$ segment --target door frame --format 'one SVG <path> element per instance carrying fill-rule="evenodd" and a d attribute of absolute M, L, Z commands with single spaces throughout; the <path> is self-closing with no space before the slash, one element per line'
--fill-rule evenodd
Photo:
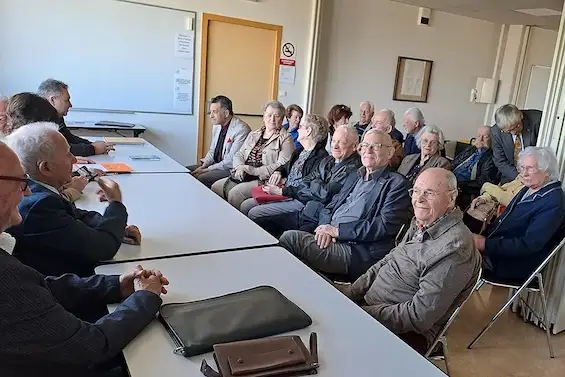
<path fill-rule="evenodd" d="M 197 145 L 198 161 L 207 153 L 204 143 L 204 129 L 206 120 L 207 112 L 206 83 L 208 50 L 208 35 L 210 22 L 215 21 L 269 30 L 275 31 L 276 37 L 276 46 L 275 53 L 273 57 L 273 67 L 271 83 L 271 100 L 278 98 L 279 63 L 282 40 L 282 26 L 264 23 L 243 19 L 229 17 L 212 14 L 203 13 L 202 22 L 202 30 L 201 51 L 200 74 L 199 110 L 198 125 L 198 141 Z"/>

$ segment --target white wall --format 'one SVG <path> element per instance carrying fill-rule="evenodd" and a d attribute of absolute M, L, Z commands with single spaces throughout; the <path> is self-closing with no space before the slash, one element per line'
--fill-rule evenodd
<path fill-rule="evenodd" d="M 537 65 L 542 66 L 551 67 L 557 38 L 557 32 L 549 30 L 532 27 L 530 31 L 523 72 L 519 90 L 517 105 L 519 108 L 523 108 L 525 103 L 532 66 Z"/>
<path fill-rule="evenodd" d="M 475 129 L 483 123 L 486 105 L 469 103 L 470 91 L 475 85 L 477 77 L 491 77 L 499 38 L 500 25 L 489 22 L 433 11 L 430 27 L 416 25 L 418 8 L 385 0 L 326 0 L 323 17 L 321 49 L 315 105 L 315 110 L 325 115 L 330 107 L 337 103 L 349 104 L 354 110 L 354 119 L 358 118 L 359 104 L 362 100 L 372 100 L 378 108 L 392 108 L 397 114 L 397 121 L 401 124 L 401 116 L 406 109 L 413 106 L 421 107 L 428 123 L 440 126 L 444 131 L 447 138 L 454 139 L 467 138 L 474 135 Z M 392 101 L 398 55 L 426 59 L 434 61 L 429 92 L 428 103 L 416 103 Z"/>
<path fill-rule="evenodd" d="M 297 46 L 297 73 L 295 85 L 280 84 L 280 89 L 287 92 L 287 96 L 279 98 L 285 104 L 297 103 L 303 105 L 306 101 L 306 91 L 311 41 L 311 22 L 314 0 L 263 0 L 258 3 L 240 0 L 136 0 L 139 2 L 188 10 L 197 12 L 196 29 L 196 43 L 194 95 L 194 116 L 147 114 L 126 115 L 74 112 L 69 113 L 68 120 L 92 120 L 109 119 L 119 121 L 133 122 L 145 125 L 149 130 L 143 136 L 182 164 L 196 163 L 198 122 L 197 117 L 200 79 L 201 21 L 203 12 L 259 21 L 283 26 L 283 41 L 292 41 Z M 65 54 L 73 54 L 72 46 L 65 46 L 63 37 L 63 43 L 60 39 L 56 44 L 62 51 L 53 51 L 64 59 Z M 3 38 L 17 38 L 17 32 L 9 35 L 0 35 L 0 51 Z M 67 82 L 71 87 L 71 96 L 73 86 L 79 86 L 81 82 Z M 18 6 L 18 1 L 11 1 L 8 6 Z M 0 83 L 2 80 L 2 70 L 0 70 Z M 56 78 L 65 81 L 65 76 Z M 229 60 L 229 50 L 225 57 Z M 26 44 L 25 39 L 19 43 Z M 94 5 L 97 0 L 91 0 Z"/>

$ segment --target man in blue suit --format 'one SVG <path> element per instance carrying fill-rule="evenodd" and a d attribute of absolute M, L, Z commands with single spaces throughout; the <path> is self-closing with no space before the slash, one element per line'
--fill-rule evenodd
<path fill-rule="evenodd" d="M 56 124 L 44 123 L 34 123 L 22 127 L 6 137 L 6 142 L 16 154 L 22 163 L 24 170 L 32 179 L 30 184 L 31 194 L 20 203 L 19 208 L 23 221 L 18 225 L 7 230 L 17 241 L 14 255 L 24 263 L 47 275 L 59 275 L 65 273 L 74 273 L 83 277 L 93 274 L 94 268 L 100 261 L 110 259 L 116 254 L 125 236 L 132 242 L 139 243 L 141 236 L 138 229 L 133 226 L 127 227 L 127 214 L 118 184 L 108 179 L 99 179 L 101 193 L 109 203 L 104 215 L 78 209 L 58 192 L 62 186 L 71 181 L 72 167 L 76 160 L 70 151 L 68 143 L 58 131 Z"/>
<path fill-rule="evenodd" d="M 139 266 L 132 272 L 119 276 L 95 276 L 84 279 L 70 273 L 57 278 L 45 276 L 20 262 L 5 250 L 0 249 L 0 333 L 0 373 L 3 377 L 76 376 L 102 377 L 120 375 L 119 367 L 108 371 L 108 366 L 125 346 L 139 334 L 145 326 L 152 321 L 162 302 L 159 294 L 166 293 L 167 280 L 158 270 L 148 271 Z M 0 231 L 19 224 L 23 220 L 18 210 L 18 204 L 24 197 L 31 194 L 29 187 L 30 179 L 25 174 L 16 155 L 4 144 L 0 143 Z M 121 303 L 114 312 L 93 323 L 83 322 L 72 313 L 86 302 L 96 302 L 102 304 Z"/>

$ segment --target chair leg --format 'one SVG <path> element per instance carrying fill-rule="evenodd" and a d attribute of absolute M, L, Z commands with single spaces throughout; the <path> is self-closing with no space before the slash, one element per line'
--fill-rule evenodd
<path fill-rule="evenodd" d="M 447 344 L 447 340 L 444 344 L 444 342 L 442 342 L 442 346 L 444 357 L 444 361 L 446 369 L 446 374 L 449 376 L 451 376 L 450 369 L 449 356 Z"/>
<path fill-rule="evenodd" d="M 549 348 L 550 357 L 554 359 L 554 354 L 553 347 L 551 342 L 550 325 L 549 316 L 548 312 L 544 286 L 541 273 L 540 272 L 537 276 L 539 284 L 541 298 L 542 302 L 543 312 L 544 324 L 546 332 L 548 346 Z"/>
<path fill-rule="evenodd" d="M 474 289 L 475 292 L 479 291 L 484 284 L 486 280 L 480 279 L 477 283 Z"/>
<path fill-rule="evenodd" d="M 516 291 L 516 292 L 505 304 L 496 314 L 471 343 L 469 344 L 468 349 L 471 349 L 478 341 L 490 328 L 499 317 L 501 315 L 510 307 L 516 298 L 517 298 L 521 291 L 521 289 Z"/>

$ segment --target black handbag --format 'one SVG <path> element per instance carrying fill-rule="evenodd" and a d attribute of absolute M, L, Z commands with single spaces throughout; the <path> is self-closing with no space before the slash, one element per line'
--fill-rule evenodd
<path fill-rule="evenodd" d="M 159 319 L 166 329 L 177 347 L 173 352 L 186 357 L 194 356 L 212 351 L 215 344 L 260 338 L 297 330 L 307 327 L 313 322 L 305 312 L 274 288 L 269 286 L 260 286 L 251 289 L 226 295 L 193 302 L 163 305 L 160 310 Z"/>

